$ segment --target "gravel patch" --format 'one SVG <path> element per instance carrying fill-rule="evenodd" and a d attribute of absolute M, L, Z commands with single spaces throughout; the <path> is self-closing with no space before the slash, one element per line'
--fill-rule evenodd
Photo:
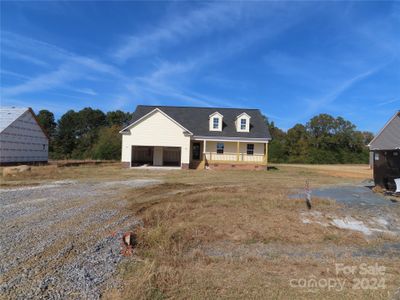
<path fill-rule="evenodd" d="M 387 197 L 373 192 L 369 187 L 361 185 L 337 185 L 313 189 L 311 194 L 314 196 L 333 200 L 343 205 L 342 211 L 343 216 L 327 215 L 323 215 L 319 212 L 313 209 L 307 213 L 303 213 L 299 216 L 304 224 L 316 223 L 326 227 L 331 225 L 343 229 L 357 231 L 361 232 L 367 236 L 383 233 L 388 233 L 396 236 L 400 236 L 400 227 L 399 204 L 391 202 Z M 296 194 L 288 196 L 293 199 L 304 199 L 305 195 L 302 193 Z"/>
<path fill-rule="evenodd" d="M 143 179 L 133 180 L 84 183 L 70 180 L 53 182 L 38 186 L 0 189 L 0 254 L 2 258 L 0 264 L 0 294 L 7 298 L 18 299 L 40 298 L 53 299 L 67 298 L 78 299 L 99 299 L 103 290 L 108 287 L 118 286 L 118 282 L 113 278 L 118 264 L 124 258 L 121 254 L 121 237 L 124 232 L 134 229 L 141 222 L 125 209 L 126 203 L 118 196 L 123 190 L 159 184 L 158 180 Z"/>

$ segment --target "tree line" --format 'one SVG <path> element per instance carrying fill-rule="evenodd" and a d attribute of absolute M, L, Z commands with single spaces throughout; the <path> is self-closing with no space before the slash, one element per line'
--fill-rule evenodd
<path fill-rule="evenodd" d="M 39 122 L 50 138 L 49 145 L 49 156 L 53 159 L 91 159 L 114 160 L 119 160 L 121 155 L 121 135 L 119 132 L 122 128 L 131 119 L 132 114 L 118 110 L 105 113 L 98 109 L 93 109 L 89 107 L 79 111 L 69 110 L 56 122 L 53 113 L 47 110 L 40 110 L 37 115 Z"/>
<path fill-rule="evenodd" d="M 285 132 L 266 119 L 272 138 L 269 148 L 269 161 L 280 163 L 305 163 L 318 164 L 349 163 L 368 163 L 369 151 L 366 145 L 373 139 L 373 134 L 369 132 L 362 132 L 357 130 L 355 125 L 341 117 L 334 117 L 327 114 L 321 114 L 314 117 L 305 124 L 297 124 Z M 88 107 L 79 111 L 69 110 L 56 121 L 53 113 L 47 110 L 40 110 L 37 115 L 39 122 L 50 138 L 49 155 L 51 159 L 92 159 L 119 160 L 121 155 L 121 135 L 119 131 L 132 119 L 132 114 L 118 110 L 105 113 L 98 109 Z"/>
<path fill-rule="evenodd" d="M 366 145 L 373 139 L 374 135 L 370 132 L 356 130 L 356 126 L 350 122 L 341 117 L 336 117 L 326 114 L 321 114 L 314 117 L 304 125 L 298 123 L 286 132 L 275 126 L 273 122 L 270 123 L 266 120 L 269 126 L 270 132 L 273 138 L 269 147 L 270 162 L 287 163 L 326 164 L 349 164 L 368 163 L 369 159 L 369 150 Z"/>

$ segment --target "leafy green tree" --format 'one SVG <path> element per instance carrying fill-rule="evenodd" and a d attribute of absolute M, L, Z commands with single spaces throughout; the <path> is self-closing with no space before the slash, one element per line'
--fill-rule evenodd
<path fill-rule="evenodd" d="M 98 132 L 100 128 L 106 125 L 106 116 L 102 111 L 89 108 L 85 108 L 77 112 L 71 110 L 64 114 L 60 119 L 58 123 L 55 141 L 56 156 L 66 158 L 75 158 L 79 159 L 84 158 L 91 158 L 91 150 L 98 137 Z"/>
<path fill-rule="evenodd" d="M 301 124 L 296 124 L 293 128 L 289 129 L 286 135 L 286 145 L 288 153 L 289 161 L 294 163 L 298 162 L 300 163 L 306 161 L 309 145 L 309 137 L 306 128 Z"/>
<path fill-rule="evenodd" d="M 121 150 L 122 138 L 120 133 L 119 135 L 120 126 L 116 125 L 111 126 L 113 127 L 104 127 L 99 130 L 98 139 L 92 150 L 92 155 L 94 159 L 111 160 L 120 160 L 121 156 Z"/>
<path fill-rule="evenodd" d="M 364 131 L 360 133 L 363 135 L 363 142 L 366 146 L 367 145 L 371 142 L 374 137 L 374 134 L 370 132 L 366 131 Z"/>
<path fill-rule="evenodd" d="M 335 118 L 326 114 L 320 114 L 309 121 L 306 126 L 308 133 L 309 131 L 312 150 L 307 160 L 307 161 L 313 163 L 359 163 L 368 161 L 368 155 L 363 136 L 361 132 L 355 130 L 356 126 L 350 122 L 340 117 Z"/>
<path fill-rule="evenodd" d="M 130 113 L 126 113 L 120 110 L 115 110 L 117 111 L 111 111 L 106 114 L 106 119 L 108 126 L 110 126 L 117 125 L 121 127 L 125 124 L 130 121 L 131 117 L 132 117 Z"/>
<path fill-rule="evenodd" d="M 37 120 L 38 118 L 39 123 L 46 132 L 49 137 L 50 137 L 54 136 L 56 128 L 56 124 L 57 125 L 55 121 L 54 114 L 51 112 L 47 110 L 40 110 L 37 115 Z"/>
<path fill-rule="evenodd" d="M 282 130 L 275 126 L 274 122 L 269 122 L 268 118 L 264 115 L 262 115 L 263 118 L 269 129 L 272 139 L 269 144 L 269 159 L 271 162 L 282 163 L 287 161 L 286 144 L 285 146 L 286 140 L 285 141 L 286 133 Z"/>
<path fill-rule="evenodd" d="M 58 158 L 71 158 L 71 155 L 76 146 L 77 142 L 77 134 L 78 114 L 73 110 L 69 110 L 62 116 L 58 122 L 57 127 L 54 144 L 55 156 Z"/>
<path fill-rule="evenodd" d="M 73 158 L 91 158 L 91 149 L 97 140 L 98 136 L 98 132 L 100 128 L 106 125 L 106 116 L 102 111 L 97 109 L 95 110 L 89 107 L 80 110 L 77 114 L 77 121 L 75 125 L 76 138 L 76 145 L 73 150 L 71 154 Z"/>
<path fill-rule="evenodd" d="M 301 124 L 297 124 L 286 133 L 275 126 L 272 121 L 270 124 L 265 117 L 266 122 L 269 127 L 273 139 L 270 145 L 270 162 L 276 162 L 307 163 L 319 164 L 338 163 L 368 163 L 368 149 L 366 145 L 374 136 L 370 133 L 357 131 L 355 125 L 341 117 L 336 118 L 327 114 L 321 114 L 312 118 L 305 126 Z"/>
<path fill-rule="evenodd" d="M 47 110 L 40 110 L 37 115 L 37 118 L 39 123 L 46 133 L 49 138 L 49 151 L 51 154 L 54 150 L 53 148 L 54 136 L 56 131 L 56 127 L 57 125 L 55 121 L 54 114 L 51 112 Z"/>

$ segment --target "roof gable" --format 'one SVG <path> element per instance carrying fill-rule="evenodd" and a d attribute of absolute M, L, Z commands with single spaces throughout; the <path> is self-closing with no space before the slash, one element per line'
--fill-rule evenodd
<path fill-rule="evenodd" d="M 215 111 L 215 112 L 209 115 L 209 119 L 210 118 L 217 115 L 218 116 L 222 118 L 223 118 L 223 115 L 217 111 Z"/>
<path fill-rule="evenodd" d="M 120 133 L 123 133 L 130 128 L 134 126 L 139 123 L 145 119 L 158 112 L 165 116 L 166 117 L 180 127 L 189 134 L 192 135 L 192 132 L 191 132 L 179 123 L 164 112 L 158 108 L 156 108 L 144 115 L 121 130 Z"/>
<path fill-rule="evenodd" d="M 132 124 L 147 114 L 156 109 L 158 109 L 167 115 L 196 136 L 209 137 L 232 138 L 252 139 L 265 140 L 270 140 L 271 138 L 267 125 L 259 109 L 227 108 L 221 108 L 170 106 L 154 106 L 138 105 L 129 124 Z M 249 132 L 237 132 L 235 122 L 238 115 L 243 113 L 246 113 L 252 120 Z M 209 131 L 209 116 L 216 112 L 223 115 L 223 127 L 221 131 Z"/>
<path fill-rule="evenodd" d="M 252 117 L 248 115 L 248 114 L 244 112 L 242 113 L 235 118 L 238 119 L 242 117 L 246 117 L 250 119 Z"/>
<path fill-rule="evenodd" d="M 398 111 L 386 124 L 381 130 L 368 145 L 371 150 L 385 150 L 400 149 L 400 111 Z"/>

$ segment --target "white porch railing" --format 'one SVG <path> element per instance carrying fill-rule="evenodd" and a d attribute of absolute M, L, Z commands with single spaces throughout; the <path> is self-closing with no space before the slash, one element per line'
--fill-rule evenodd
<path fill-rule="evenodd" d="M 264 161 L 264 155 L 254 154 L 256 155 L 251 155 L 243 154 L 242 159 L 242 161 L 249 162 L 260 162 L 260 163 Z"/>
<path fill-rule="evenodd" d="M 237 161 L 244 162 L 257 162 L 261 163 L 264 162 L 264 155 L 257 154 L 251 155 L 249 155 L 245 153 L 239 153 L 239 156 L 235 153 L 229 153 L 219 154 L 215 152 L 207 152 L 206 151 L 205 156 L 208 161 L 229 161 L 233 162 Z"/>

